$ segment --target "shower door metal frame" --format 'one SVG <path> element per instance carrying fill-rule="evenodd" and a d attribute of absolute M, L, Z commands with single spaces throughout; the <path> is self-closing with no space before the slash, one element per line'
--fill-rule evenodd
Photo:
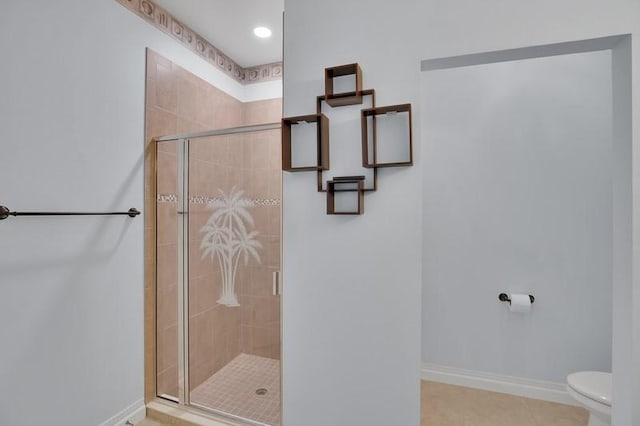
<path fill-rule="evenodd" d="M 178 163 L 177 184 L 179 189 L 177 194 L 178 210 L 178 256 L 178 322 L 178 395 L 179 403 L 183 405 L 189 405 L 190 394 L 189 389 L 189 302 L 189 238 L 189 191 L 189 166 L 188 162 L 189 154 L 189 139 L 180 139 L 177 159 Z"/>
<path fill-rule="evenodd" d="M 177 289 L 178 353 L 178 396 L 159 393 L 156 386 L 156 396 L 179 403 L 181 405 L 189 405 L 189 349 L 188 340 L 189 336 L 188 323 L 189 308 L 188 304 L 189 298 L 189 289 L 188 282 L 189 270 L 188 263 L 189 249 L 188 244 L 189 226 L 188 216 L 189 210 L 188 186 L 189 182 L 189 166 L 187 161 L 189 150 L 189 139 L 181 137 L 174 138 L 156 138 L 156 156 L 158 147 L 157 142 L 167 142 L 174 141 L 178 142 L 177 151 L 177 189 L 176 193 L 177 215 L 177 240 L 181 242 L 177 247 L 177 266 L 178 270 Z M 157 275 L 156 277 L 156 292 L 157 290 Z M 158 260 L 156 256 L 156 270 Z M 156 356 L 158 349 L 156 344 Z M 156 169 L 156 180 L 158 171 Z M 157 379 L 157 370 L 155 374 Z"/>
<path fill-rule="evenodd" d="M 220 129 L 198 132 L 187 133 L 183 134 L 169 135 L 155 138 L 154 141 L 159 142 L 191 139 L 212 136 L 220 136 L 233 134 L 253 132 L 269 130 L 281 129 L 281 122 L 274 122 L 270 123 L 256 125 L 242 126 Z"/>
<path fill-rule="evenodd" d="M 175 402 L 184 407 L 201 408 L 190 404 L 189 365 L 189 267 L 188 263 L 189 255 L 189 243 L 188 239 L 189 231 L 189 163 L 189 143 L 191 139 L 214 136 L 219 136 L 281 129 L 281 122 L 274 122 L 265 124 L 245 126 L 182 134 L 162 136 L 154 139 L 157 154 L 157 143 L 175 141 L 179 142 L 177 160 L 178 164 L 177 181 L 177 205 L 178 223 L 177 236 L 179 241 L 178 248 L 178 348 L 178 398 L 167 395 L 161 395 L 156 392 L 156 396 Z M 207 407 L 207 411 L 218 413 L 224 417 L 239 420 L 253 424 L 254 422 L 249 419 L 240 419 L 230 414 Z M 157 370 L 154 374 L 157 381 Z M 158 349 L 156 344 L 155 350 L 156 354 Z M 158 171 L 156 169 L 156 180 Z"/>

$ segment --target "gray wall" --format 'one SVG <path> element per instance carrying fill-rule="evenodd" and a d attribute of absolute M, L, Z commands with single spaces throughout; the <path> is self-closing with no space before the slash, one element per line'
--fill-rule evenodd
<path fill-rule="evenodd" d="M 81 211 L 143 209 L 143 169 L 145 78 L 145 47 L 151 48 L 238 98 L 249 100 L 250 92 L 113 0 L 89 1 L 76 0 L 27 2 L 9 0 L 0 5 L 0 122 L 0 204 L 16 210 L 76 210 Z M 64 218 L 10 218 L 0 223 L 0 408 L 0 424 L 16 426 L 39 424 L 78 426 L 98 425 L 127 408 L 143 408 L 143 218 L 86 217 Z"/>
<path fill-rule="evenodd" d="M 356 417 L 358 411 L 367 410 L 374 414 L 391 410 L 403 416 L 395 421 L 383 416 L 380 423 L 415 425 L 419 424 L 419 388 L 406 378 L 413 368 L 417 380 L 419 369 L 412 359 L 419 359 L 419 348 L 409 342 L 419 331 L 412 323 L 419 315 L 421 304 L 412 298 L 420 297 L 422 255 L 409 255 L 415 271 L 392 280 L 397 269 L 390 269 L 391 274 L 375 278 L 373 286 L 353 285 L 341 268 L 334 273 L 318 272 L 319 264 L 332 265 L 337 256 L 332 250 L 345 244 L 368 250 L 349 252 L 350 269 L 365 270 L 385 257 L 370 257 L 376 238 L 361 239 L 367 230 L 353 230 L 360 218 L 343 227 L 348 233 L 333 232 L 320 216 L 306 216 L 306 208 L 290 205 L 314 203 L 313 210 L 323 208 L 323 199 L 308 194 L 314 178 L 300 175 L 285 179 L 283 343 L 284 415 L 293 424 L 305 421 L 312 412 L 317 424 L 356 425 L 369 423 Z M 418 88 L 420 60 L 633 33 L 633 57 L 629 62 L 639 69 L 640 2 L 624 0 L 544 0 L 533 2 L 506 2 L 502 0 L 436 0 L 388 2 L 325 1 L 320 9 L 313 0 L 285 0 L 285 115 L 313 112 L 313 97 L 322 91 L 321 72 L 324 67 L 356 61 L 364 65 L 365 86 L 376 87 L 379 104 L 419 99 Z M 618 289 L 613 365 L 620 372 L 614 379 L 614 423 L 621 426 L 633 425 L 632 415 L 640 419 L 640 405 L 631 403 L 640 388 L 640 330 L 638 318 L 631 314 L 634 306 L 640 306 L 639 277 L 630 270 L 613 285 Z M 413 237 L 406 235 L 422 231 L 409 210 L 404 216 L 382 216 L 366 226 L 387 226 L 401 238 L 392 235 L 387 244 L 406 254 L 402 241 L 408 241 L 411 250 L 415 248 Z M 640 121 L 639 72 L 628 77 L 636 83 L 632 94 L 627 84 L 619 86 L 628 94 L 628 104 L 621 105 L 623 127 Z M 385 192 L 367 198 L 367 213 L 378 210 L 373 204 L 392 205 L 397 202 L 400 209 L 414 208 L 402 198 L 392 198 Z M 620 194 L 622 215 L 632 215 L 629 187 L 622 183 Z M 631 218 L 619 234 L 633 235 L 634 252 L 640 250 L 640 227 L 631 228 Z M 356 302 L 375 322 L 353 324 L 352 318 Z M 385 362 L 373 361 L 363 366 L 356 364 L 377 352 L 379 347 L 384 348 Z M 403 188 L 394 186 L 406 198 L 419 196 L 412 182 Z M 631 130 L 625 127 L 622 132 L 623 154 L 631 141 Z M 381 290 L 390 277 L 401 295 Z M 377 325 L 384 320 L 384 334 L 369 332 L 369 324 Z M 630 163 L 620 178 L 628 183 L 632 171 Z M 406 171 L 385 171 L 386 176 L 403 176 Z M 357 336 L 358 329 L 367 331 L 365 344 Z M 634 256 L 634 271 L 639 270 L 640 256 Z M 332 407 L 322 413 L 314 410 L 317 405 Z M 640 182 L 640 167 L 633 170 L 635 180 Z M 418 151 L 421 143 L 420 135 L 414 134 Z M 414 129 L 420 128 L 417 108 Z M 640 195 L 634 195 L 634 205 L 640 205 Z M 637 130 L 633 135 L 636 146 L 640 141 Z M 422 202 L 418 200 L 418 220 L 421 216 Z M 392 353 L 388 346 L 403 345 Z M 382 185 L 389 185 L 389 178 L 382 177 Z M 379 345 L 370 344 L 368 339 L 378 339 Z M 331 238 L 324 238 L 323 231 L 331 232 Z M 308 383 L 321 384 L 309 390 Z M 320 225 L 319 232 L 308 231 Z M 419 160 L 414 168 L 422 169 Z M 630 254 L 631 246 L 623 249 Z"/>
<path fill-rule="evenodd" d="M 591 369 L 611 371 L 612 293 L 611 52 L 604 51 L 433 71 L 422 73 L 423 181 L 423 287 L 422 362 L 563 383 L 568 372 Z M 530 314 L 513 314 L 496 297 L 502 291 L 535 294 L 536 301 Z"/>
<path fill-rule="evenodd" d="M 414 167 L 379 170 L 379 191 L 365 195 L 365 215 L 356 217 L 326 216 L 326 193 L 317 193 L 315 173 L 283 173 L 283 378 L 284 424 L 288 426 L 356 426 L 417 425 L 419 421 L 420 315 L 420 204 L 419 200 L 420 170 L 418 164 Z M 285 4 L 284 85 L 284 115 L 291 116 L 314 113 L 316 96 L 324 93 L 324 68 L 356 62 L 362 66 L 364 88 L 375 88 L 377 106 L 410 102 L 418 107 L 419 63 L 415 55 L 416 27 L 413 1 L 371 2 L 327 0 L 320 3 L 312 0 L 287 0 Z M 361 168 L 359 110 L 368 104 L 329 109 L 333 120 L 331 130 L 331 169 L 324 177 L 369 174 Z M 420 140 L 418 131 L 413 140 Z"/>

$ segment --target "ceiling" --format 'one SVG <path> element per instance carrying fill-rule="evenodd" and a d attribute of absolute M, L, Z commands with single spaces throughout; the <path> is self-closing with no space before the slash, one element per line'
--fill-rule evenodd
<path fill-rule="evenodd" d="M 153 0 L 156 4 L 165 9 L 177 19 L 199 34 L 238 64 L 244 68 L 253 66 L 282 61 L 282 16 L 284 5 L 284 0 Z M 253 29 L 257 26 L 266 26 L 272 30 L 272 36 L 268 39 L 260 39 L 253 35 Z"/>

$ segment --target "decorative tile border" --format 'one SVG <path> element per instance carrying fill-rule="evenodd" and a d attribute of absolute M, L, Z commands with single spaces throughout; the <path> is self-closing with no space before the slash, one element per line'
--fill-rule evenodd
<path fill-rule="evenodd" d="M 282 204 L 280 199 L 254 199 L 252 200 L 255 205 L 274 206 Z"/>
<path fill-rule="evenodd" d="M 193 204 L 203 204 L 205 205 L 213 201 L 220 201 L 223 199 L 220 197 L 210 197 L 199 195 L 195 196 L 191 196 L 188 201 Z M 281 200 L 276 198 L 269 199 L 265 198 L 257 198 L 251 200 L 254 205 L 269 206 L 275 206 L 281 204 Z M 177 203 L 177 194 L 157 194 L 157 203 Z"/>
<path fill-rule="evenodd" d="M 174 194 L 158 194 L 157 198 L 157 202 L 160 203 L 176 203 L 177 201 L 177 196 Z"/>
<path fill-rule="evenodd" d="M 248 84 L 282 79 L 283 65 L 279 62 L 244 68 L 235 63 L 232 59 L 187 26 L 150 0 L 116 0 L 121 4 L 134 13 L 143 18 L 149 23 L 178 41 L 195 53 L 242 84 Z"/>

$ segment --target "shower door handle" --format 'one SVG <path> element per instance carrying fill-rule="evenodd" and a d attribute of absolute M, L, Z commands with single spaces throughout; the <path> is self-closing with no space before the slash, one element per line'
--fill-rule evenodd
<path fill-rule="evenodd" d="M 273 296 L 277 296 L 281 295 L 281 293 L 280 272 L 281 271 L 274 271 L 272 276 L 273 282 Z"/>

